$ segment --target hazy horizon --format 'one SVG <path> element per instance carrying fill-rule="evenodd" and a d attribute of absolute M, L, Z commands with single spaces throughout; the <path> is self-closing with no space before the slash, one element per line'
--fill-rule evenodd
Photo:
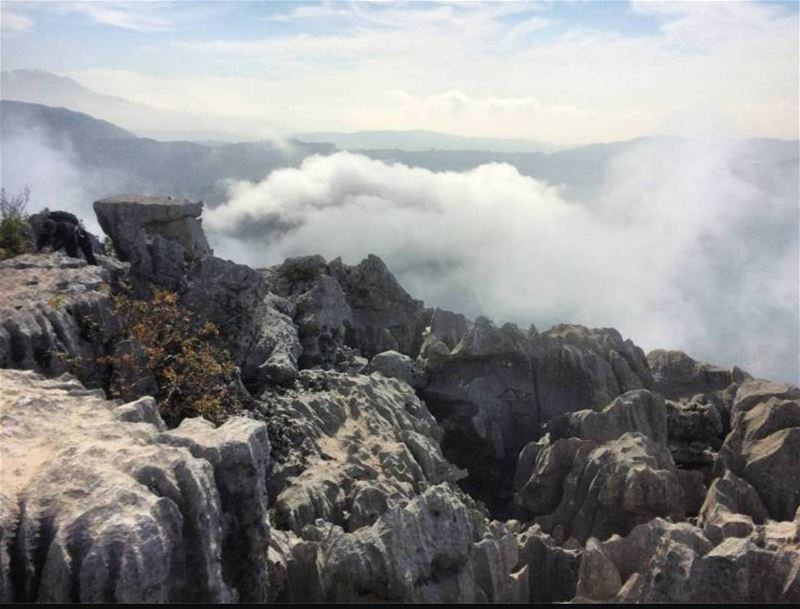
<path fill-rule="evenodd" d="M 796 138 L 798 129 L 798 3 L 791 2 L 543 2 L 440 3 L 290 2 L 9 2 L 1 4 L 3 69 L 38 69 L 69 77 L 91 90 L 174 113 L 212 120 L 231 131 L 275 138 L 301 132 L 424 129 L 467 137 L 526 139 L 563 147 L 657 135 Z"/>

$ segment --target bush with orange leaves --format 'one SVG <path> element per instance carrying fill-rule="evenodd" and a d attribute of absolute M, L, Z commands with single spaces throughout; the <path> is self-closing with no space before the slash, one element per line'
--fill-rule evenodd
<path fill-rule="evenodd" d="M 192 312 L 180 305 L 177 293 L 153 288 L 150 299 L 136 299 L 125 293 L 114 295 L 113 300 L 114 309 L 126 334 L 137 341 L 142 348 L 147 368 L 156 380 L 159 390 L 156 396 L 162 416 L 169 425 L 177 425 L 184 417 L 201 415 L 210 420 L 219 422 L 232 413 L 241 409 L 241 401 L 230 385 L 235 377 L 236 366 L 229 353 L 221 344 L 218 328 L 211 322 L 200 323 Z"/>

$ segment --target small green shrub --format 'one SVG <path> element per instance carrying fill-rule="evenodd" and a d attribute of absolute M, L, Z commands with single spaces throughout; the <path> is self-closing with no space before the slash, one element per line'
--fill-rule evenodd
<path fill-rule="evenodd" d="M 9 199 L 6 195 L 5 189 L 0 188 L 0 259 L 10 258 L 33 250 L 34 245 L 30 237 L 26 208 L 30 198 L 30 190 L 26 187 L 21 194 L 13 196 Z"/>

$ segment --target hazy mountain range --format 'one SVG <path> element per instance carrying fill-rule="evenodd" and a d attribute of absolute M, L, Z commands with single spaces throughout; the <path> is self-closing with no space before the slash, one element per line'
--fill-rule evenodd
<path fill-rule="evenodd" d="M 285 127 L 226 117 L 197 116 L 190 113 L 167 110 L 92 91 L 73 79 L 38 70 L 7 70 L 2 72 L 0 91 L 0 97 L 4 100 L 20 101 L 70 109 L 112 122 L 139 135 L 159 140 L 188 140 L 209 143 L 216 141 L 229 142 L 252 141 L 260 139 L 256 134 L 267 128 L 275 133 L 288 131 Z M 554 150 L 552 145 L 520 139 L 484 138 L 466 137 L 423 130 L 402 131 L 363 131 L 355 133 L 322 132 L 293 134 L 292 139 L 318 143 L 331 143 L 344 150 L 363 149 L 395 149 L 407 151 L 448 150 L 483 150 L 503 152 L 530 152 Z M 222 127 L 212 130 L 207 127 L 211 124 Z"/>
<path fill-rule="evenodd" d="M 414 130 L 402 131 L 383 130 L 379 131 L 362 131 L 350 133 L 327 132 L 305 133 L 297 133 L 294 137 L 300 140 L 311 142 L 324 142 L 331 143 L 344 150 L 371 150 L 394 149 L 405 151 L 488 151 L 510 153 L 545 152 L 556 150 L 558 148 L 544 143 L 521 139 L 467 137 L 424 130 Z"/>

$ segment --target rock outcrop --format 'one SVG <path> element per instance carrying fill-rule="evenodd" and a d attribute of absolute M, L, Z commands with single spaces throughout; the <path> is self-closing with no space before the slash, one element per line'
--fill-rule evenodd
<path fill-rule="evenodd" d="M 696 361 L 683 352 L 657 349 L 648 353 L 647 358 L 653 377 L 653 388 L 669 399 L 688 398 L 699 393 L 710 393 L 724 389 L 733 383 L 740 383 L 752 377 L 739 368 L 725 369 L 701 362 Z"/>
<path fill-rule="evenodd" d="M 108 258 L 100 257 L 101 266 L 88 266 L 84 260 L 70 257 L 60 252 L 49 254 L 26 254 L 0 262 L 0 367 L 27 369 L 51 375 L 59 375 L 69 370 L 79 373 L 84 378 L 97 378 L 103 375 L 99 358 L 107 354 L 110 340 L 118 329 L 111 310 L 111 285 L 116 275 L 124 271 L 124 266 Z"/>
<path fill-rule="evenodd" d="M 151 397 L 126 405 L 105 401 L 100 390 L 88 390 L 66 376 L 50 381 L 30 371 L 0 370 L 0 417 L 2 424 L 2 504 L 0 527 L 0 598 L 8 602 L 92 602 L 263 601 L 268 597 L 266 554 L 269 538 L 266 489 L 269 443 L 265 424 L 249 419 L 232 419 L 218 429 L 189 420 L 173 432 L 166 432 Z"/>
<path fill-rule="evenodd" d="M 94 209 L 102 229 L 112 240 L 116 252 L 120 259 L 131 263 L 132 273 L 156 284 L 174 290 L 182 286 L 184 278 L 193 262 L 212 253 L 201 226 L 202 203 L 168 197 L 130 194 L 116 196 L 94 202 Z"/>
<path fill-rule="evenodd" d="M 490 521 L 477 509 L 472 501 L 447 483 L 430 488 L 406 504 L 391 508 L 370 525 L 351 533 L 321 520 L 304 528 L 300 534 L 276 532 L 271 554 L 273 581 L 283 581 L 284 591 L 275 599 L 305 602 L 478 602 L 511 603 L 569 600 L 574 594 L 580 551 L 559 549 L 552 540 L 535 527 L 521 531 L 519 523 Z"/>
<path fill-rule="evenodd" d="M 660 516 L 681 519 L 685 516 L 683 489 L 667 449 L 641 433 L 626 433 L 618 439 L 599 445 L 593 441 L 574 438 L 560 441 L 540 452 L 533 473 L 518 494 L 520 504 L 538 517 L 536 521 L 548 532 L 555 534 L 557 526 L 563 532 L 557 536 L 565 538 L 573 537 L 582 544 L 590 537 L 605 539 L 615 533 L 626 534 L 636 525 Z"/>
<path fill-rule="evenodd" d="M 102 228 L 110 237 L 119 256 L 131 264 L 131 276 L 137 291 L 146 296 L 151 285 L 175 291 L 180 295 L 181 302 L 193 310 L 201 322 L 209 321 L 216 324 L 224 341 L 241 370 L 242 381 L 254 393 L 259 393 L 267 383 L 282 384 L 290 383 L 296 377 L 301 347 L 291 316 L 293 310 L 290 304 L 270 294 L 264 278 L 254 269 L 213 256 L 203 232 L 200 219 L 202 203 L 163 197 L 136 195 L 120 195 L 95 202 L 95 210 Z"/>
<path fill-rule="evenodd" d="M 715 466 L 716 474 L 722 476 L 727 469 L 749 483 L 757 492 L 772 518 L 779 520 L 790 520 L 800 505 L 800 487 L 797 474 L 800 468 L 800 391 L 794 386 L 753 381 L 740 386 L 734 403 L 731 430 L 720 450 Z"/>
<path fill-rule="evenodd" d="M 800 521 L 761 525 L 747 538 L 730 537 L 716 546 L 705 537 L 701 530 L 686 523 L 671 523 L 658 519 L 636 527 L 626 538 L 615 536 L 603 543 L 591 538 L 582 557 L 577 600 L 659 603 L 667 602 L 676 603 L 698 602 L 711 603 L 797 603 L 800 598 L 800 550 L 797 543 L 797 530 Z"/>
<path fill-rule="evenodd" d="M 262 271 L 272 291 L 290 300 L 294 307 L 294 320 L 299 330 L 299 337 L 303 348 L 301 367 L 322 366 L 332 368 L 355 356 L 352 350 L 357 350 L 359 356 L 368 359 L 381 352 L 392 350 L 414 357 L 419 350 L 419 338 L 424 317 L 422 303 L 414 300 L 405 292 L 380 259 L 372 254 L 357 266 L 347 266 L 339 258 L 329 263 L 319 256 L 288 259 L 281 265 Z"/>
<path fill-rule="evenodd" d="M 464 474 L 444 459 L 438 441 L 442 433 L 434 418 L 408 385 L 376 374 L 371 376 L 350 376 L 333 371 L 307 370 L 300 373 L 296 387 L 283 393 L 264 397 L 264 414 L 280 433 L 285 442 L 276 442 L 269 489 L 274 500 L 273 522 L 277 527 L 300 533 L 303 527 L 321 519 L 350 531 L 372 524 L 381 514 L 395 506 L 407 502 L 435 483 L 458 480 Z"/>
<path fill-rule="evenodd" d="M 673 351 L 644 352 L 614 330 L 562 324 L 544 332 L 424 307 L 405 292 L 379 258 L 370 256 L 355 267 L 311 255 L 258 271 L 213 256 L 201 228 L 202 204 L 165 197 L 126 195 L 96 202 L 98 216 L 124 263 L 101 256 L 99 268 L 59 254 L 22 256 L 0 263 L 0 602 L 555 602 L 570 601 L 677 602 L 800 602 L 800 390 L 791 385 L 752 379 L 738 368 L 723 370 Z M 153 286 L 176 291 L 179 303 L 202 321 L 214 322 L 240 370 L 230 381 L 245 411 L 220 425 L 189 418 L 168 431 L 152 397 L 154 378 L 144 373 L 144 350 L 119 327 L 110 296 L 123 281 L 142 296 Z M 106 401 L 101 390 L 87 390 L 66 372 L 73 369 L 101 387 L 126 386 L 126 403 Z"/>
<path fill-rule="evenodd" d="M 559 326 L 541 334 L 532 329 L 524 333 L 511 323 L 499 328 L 485 317 L 469 323 L 453 314 L 435 311 L 425 336 L 419 360 L 428 381 L 420 393 L 445 429 L 444 450 L 447 457 L 471 473 L 464 486 L 494 509 L 502 509 L 511 499 L 510 482 L 520 449 L 541 436 L 543 424 L 560 414 L 601 406 L 623 392 L 648 386 L 650 382 L 649 371 L 643 352 L 612 329 L 592 330 L 578 326 Z M 465 333 L 455 342 L 459 329 Z"/>

